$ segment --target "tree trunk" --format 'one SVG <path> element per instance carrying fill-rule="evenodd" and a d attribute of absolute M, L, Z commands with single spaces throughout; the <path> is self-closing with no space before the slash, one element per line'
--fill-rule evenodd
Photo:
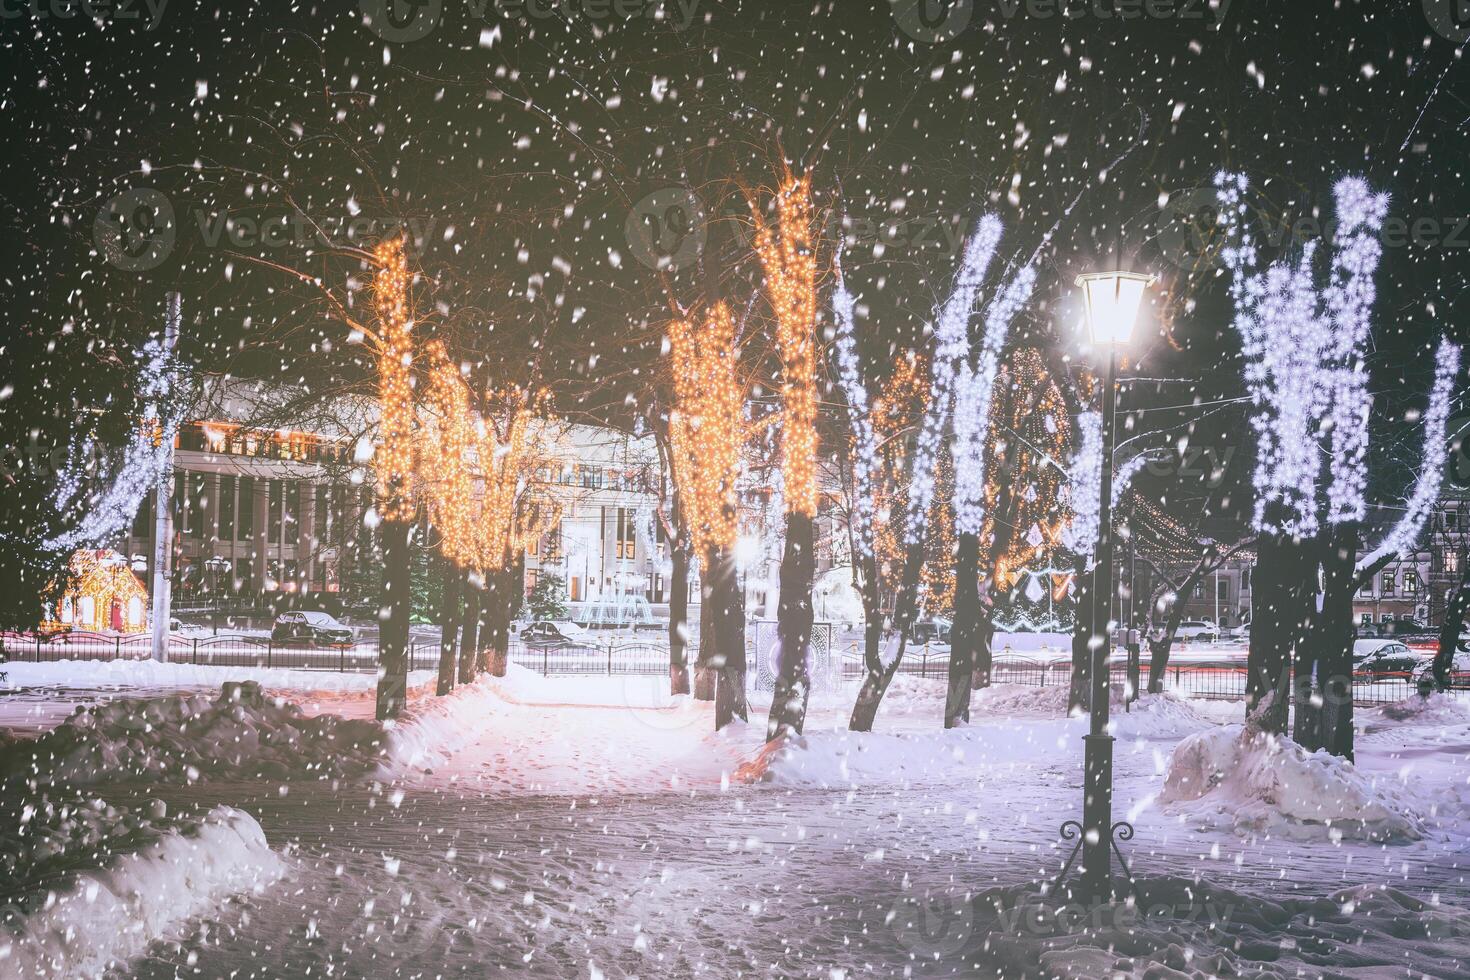
<path fill-rule="evenodd" d="M 385 571 L 384 582 L 383 610 L 380 615 L 379 672 L 377 685 L 376 716 L 380 721 L 399 717 L 405 705 L 411 592 L 410 524 L 406 521 L 385 521 L 382 528 Z"/>
<path fill-rule="evenodd" d="M 508 666 L 508 648 L 510 624 L 516 603 L 518 579 L 517 562 L 511 562 L 508 566 L 493 573 L 490 579 L 493 586 L 487 617 L 489 625 L 488 636 L 482 637 L 484 652 L 482 663 L 483 669 L 493 676 L 504 677 Z"/>
<path fill-rule="evenodd" d="M 685 547 L 671 540 L 671 566 L 669 636 L 670 662 L 670 695 L 686 695 L 690 693 L 690 680 L 687 653 L 688 627 L 688 598 L 689 552 Z"/>
<path fill-rule="evenodd" d="M 436 694 L 442 696 L 450 693 L 456 682 L 456 642 L 460 617 L 460 593 L 463 576 L 458 568 L 447 559 L 441 558 L 441 604 L 440 617 L 441 637 Z"/>
<path fill-rule="evenodd" d="M 891 641 L 896 651 L 893 658 L 886 666 L 882 661 L 881 649 L 871 648 L 865 653 L 865 677 L 859 692 L 848 724 L 851 731 L 871 731 L 882 697 L 901 663 L 910 631 L 916 614 L 918 582 L 923 553 L 923 540 L 907 548 L 902 580 L 896 603 L 894 628 L 897 636 Z"/>
<path fill-rule="evenodd" d="M 1435 687 L 1438 691 L 1445 692 L 1450 690 L 1455 654 L 1458 648 L 1460 633 L 1466 616 L 1470 611 L 1470 555 L 1463 554 L 1459 555 L 1461 576 L 1446 606 L 1438 641 L 1438 647 L 1431 669 Z"/>
<path fill-rule="evenodd" d="M 1355 569 L 1360 532 L 1356 524 L 1341 524 L 1329 531 L 1320 553 L 1323 575 L 1322 609 L 1312 624 L 1309 641 L 1301 645 L 1295 660 L 1298 669 L 1294 676 L 1296 708 L 1292 738 L 1311 752 L 1322 748 L 1347 759 L 1353 759 L 1353 652 L 1355 629 L 1352 613 L 1352 598 L 1359 585 Z"/>
<path fill-rule="evenodd" d="M 482 617 L 483 591 L 482 583 L 477 581 L 472 571 L 467 570 L 465 574 L 464 589 L 464 601 L 461 642 L 459 652 L 459 683 L 464 684 L 473 683 L 477 673 L 478 650 L 480 622 Z"/>
<path fill-rule="evenodd" d="M 987 597 L 982 597 L 978 607 L 979 616 L 975 637 L 975 656 L 971 684 L 972 690 L 980 690 L 988 687 L 992 684 L 993 662 L 993 643 L 995 630 L 994 605 Z"/>
<path fill-rule="evenodd" d="M 744 640 L 744 602 L 732 548 L 721 548 L 710 559 L 712 581 L 710 589 L 715 635 L 713 666 L 717 669 L 716 700 L 716 731 L 720 730 L 737 718 L 743 721 L 749 720 L 745 691 L 746 675 L 746 660 Z"/>
<path fill-rule="evenodd" d="M 1292 652 L 1299 644 L 1306 615 L 1304 596 L 1308 595 L 1308 583 L 1303 580 L 1307 571 L 1302 541 L 1275 534 L 1262 534 L 1257 543 L 1257 562 L 1252 584 L 1252 626 L 1247 668 L 1246 713 L 1248 718 L 1255 715 L 1269 695 L 1273 695 L 1269 709 L 1258 722 L 1262 731 L 1286 734 L 1291 690 Z"/>
<path fill-rule="evenodd" d="M 704 701 L 715 701 L 717 688 L 716 647 L 715 606 L 711 584 L 713 572 L 701 571 L 700 633 L 695 672 L 694 699 Z"/>
<path fill-rule="evenodd" d="M 871 664 L 877 662 L 881 663 L 881 650 L 884 622 L 884 618 L 881 608 L 881 586 L 876 555 L 869 555 L 862 559 L 862 599 L 864 607 L 864 664 Z"/>
<path fill-rule="evenodd" d="M 1079 560 L 1074 563 L 1074 581 L 1077 585 L 1074 619 L 1071 647 L 1071 674 L 1068 697 L 1068 715 L 1090 710 L 1090 684 L 1091 659 L 1088 648 L 1092 633 L 1092 575 L 1088 572 L 1085 560 Z"/>
<path fill-rule="evenodd" d="M 975 656 L 981 617 L 979 586 L 979 540 L 975 533 L 961 533 L 958 538 L 956 556 L 956 580 L 947 691 L 943 725 L 947 729 L 968 722 L 972 685 L 975 680 Z"/>
<path fill-rule="evenodd" d="M 1203 577 L 1218 567 L 1218 550 L 1212 545 L 1201 558 L 1176 592 L 1160 638 L 1149 640 L 1151 658 L 1148 691 L 1152 693 L 1162 693 L 1165 674 L 1174 643 L 1185 613 L 1186 599 L 1195 589 Z"/>
<path fill-rule="evenodd" d="M 779 664 L 767 728 L 767 741 L 784 734 L 801 734 L 810 695 L 809 648 L 813 622 L 812 590 L 815 570 L 813 520 L 811 516 L 793 512 L 787 514 L 786 536 L 780 574 L 780 591 L 777 621 Z"/>

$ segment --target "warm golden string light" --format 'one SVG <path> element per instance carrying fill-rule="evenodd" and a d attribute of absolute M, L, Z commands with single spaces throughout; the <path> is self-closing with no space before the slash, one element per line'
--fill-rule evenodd
<path fill-rule="evenodd" d="M 1039 350 L 1021 347 L 1010 354 L 998 380 L 992 418 L 1004 436 L 992 442 L 988 450 L 985 502 L 987 517 L 981 540 L 989 548 L 994 541 L 996 512 L 1002 488 L 1008 488 L 1012 494 L 1009 543 L 1003 553 L 994 555 L 994 581 L 1003 588 L 1009 587 L 1022 569 L 1047 561 L 1047 553 L 1055 548 L 1068 517 L 1059 496 L 1067 475 L 1058 462 L 1066 459 L 1071 437 L 1071 422 L 1064 399 Z M 1030 530 L 1039 529 L 1040 539 L 1033 542 Z"/>
<path fill-rule="evenodd" d="M 810 177 L 787 177 L 776 198 L 776 226 L 771 227 L 753 200 L 750 205 L 756 225 L 755 247 L 765 273 L 767 294 L 777 318 L 777 338 L 782 364 L 783 435 L 782 440 L 785 509 L 789 512 L 814 517 L 818 505 L 815 471 L 817 440 L 815 424 L 818 401 L 815 376 L 816 261 L 814 243 Z"/>
<path fill-rule="evenodd" d="M 734 319 L 727 305 L 719 302 L 709 311 L 699 327 L 686 320 L 675 320 L 669 327 L 677 408 L 671 415 L 670 426 L 675 478 L 679 485 L 696 553 L 705 564 L 712 550 L 733 546 L 738 532 L 736 488 L 744 434 L 743 393 L 738 378 Z"/>
<path fill-rule="evenodd" d="M 401 238 L 392 238 L 379 243 L 374 252 L 377 268 L 373 289 L 374 310 L 380 327 L 377 331 L 381 444 L 375 454 L 379 515 L 387 521 L 411 521 L 414 516 L 412 486 L 414 402 L 410 376 L 413 354 L 408 265 Z"/>
<path fill-rule="evenodd" d="M 442 342 L 435 340 L 425 347 L 428 364 L 426 439 L 420 454 L 421 483 L 428 505 L 430 520 L 439 532 L 441 555 L 462 567 L 474 564 L 478 556 L 474 518 L 474 483 L 471 465 L 472 451 L 477 434 L 469 405 L 469 392 L 458 368 L 452 363 Z"/>

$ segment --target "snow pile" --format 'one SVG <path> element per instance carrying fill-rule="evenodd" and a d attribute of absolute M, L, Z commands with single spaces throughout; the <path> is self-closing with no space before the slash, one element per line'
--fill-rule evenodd
<path fill-rule="evenodd" d="M 1179 812 L 1209 824 L 1221 816 L 1239 833 L 1262 833 L 1306 839 L 1324 837 L 1332 839 L 1414 840 L 1424 836 L 1423 819 L 1387 779 L 1376 779 L 1358 771 L 1351 762 L 1323 751 L 1309 753 L 1291 740 L 1238 724 L 1198 732 L 1184 739 L 1174 751 L 1158 802 L 1178 805 Z"/>
<path fill-rule="evenodd" d="M 207 777 L 329 778 L 366 769 L 378 755 L 383 741 L 382 729 L 374 722 L 342 719 L 331 715 L 307 717 L 294 705 L 265 696 L 256 682 L 226 683 L 217 697 L 199 694 L 139 700 L 120 700 L 78 709 L 58 727 L 34 739 L 0 744 L 0 782 L 33 781 L 42 784 L 64 783 L 78 786 L 137 778 L 175 782 Z"/>
<path fill-rule="evenodd" d="M 258 893 L 285 873 L 282 862 L 269 848 L 259 824 L 245 812 L 220 805 L 201 820 L 168 823 L 156 801 L 146 815 L 94 801 L 51 808 L 49 821 L 27 807 L 22 824 L 8 832 L 3 842 L 9 855 L 0 884 L 13 899 L 0 916 L 0 974 L 22 977 L 90 976 L 120 966 L 159 938 L 177 934 L 189 919 L 208 912 L 227 897 L 245 892 Z M 76 870 L 79 859 L 101 862 L 84 870 Z M 73 869 L 49 874 L 56 866 Z"/>
<path fill-rule="evenodd" d="M 1171 693 L 1144 694 L 1126 707 L 1122 685 L 1112 685 L 1110 701 L 1109 730 L 1117 737 L 1179 737 L 1213 725 L 1211 721 L 1202 715 L 1193 704 Z M 1009 684 L 998 684 L 975 693 L 971 709 L 972 725 L 988 717 L 1024 718 L 1052 718 L 1067 717 L 1069 693 L 1066 685 L 1043 687 Z M 1079 712 L 1074 718 L 1086 719 L 1086 714 Z"/>
<path fill-rule="evenodd" d="M 1394 703 L 1362 713 L 1359 717 L 1360 723 L 1369 730 L 1392 725 L 1435 726 L 1470 725 L 1470 703 L 1451 694 L 1436 692 L 1426 696 L 1415 695 Z"/>
<path fill-rule="evenodd" d="M 386 778 L 412 770 L 424 770 L 440 765 L 465 746 L 466 735 L 484 727 L 485 722 L 505 709 L 507 703 L 497 687 L 498 678 L 485 674 L 471 684 L 458 687 L 449 695 L 418 702 L 399 720 L 388 725 L 378 775 Z M 529 674 L 522 668 L 511 668 Z"/>
<path fill-rule="evenodd" d="M 30 688 L 107 689 L 136 687 L 151 688 L 179 688 L 200 687 L 214 689 L 227 682 L 256 681 L 263 689 L 341 693 L 373 692 L 376 686 L 376 674 L 249 666 L 225 666 L 123 659 L 104 661 L 79 659 L 42 662 L 11 661 L 4 664 L 0 691 L 16 691 Z M 433 681 L 433 671 L 414 671 L 409 676 L 410 690 Z"/>
<path fill-rule="evenodd" d="M 1470 914 L 1444 905 L 1426 902 L 1384 886 L 1349 888 L 1324 897 L 1271 899 L 1240 893 L 1205 880 L 1163 876 L 1136 879 L 1134 893 L 1118 903 L 1073 903 L 1062 897 L 1044 899 L 1030 886 L 1012 886 L 979 892 L 908 893 L 895 903 L 888 918 L 899 946 L 914 956 L 970 975 L 1061 978 L 1128 977 L 1287 977 L 1331 975 L 1398 976 L 1412 963 L 1414 975 L 1463 976 Z"/>
<path fill-rule="evenodd" d="M 781 737 L 766 744 L 756 755 L 735 770 L 736 781 L 773 783 L 780 785 L 844 789 L 863 784 L 916 784 L 951 779 L 975 779 L 977 766 L 990 746 L 974 728 L 905 733 L 853 732 L 842 729 Z"/>

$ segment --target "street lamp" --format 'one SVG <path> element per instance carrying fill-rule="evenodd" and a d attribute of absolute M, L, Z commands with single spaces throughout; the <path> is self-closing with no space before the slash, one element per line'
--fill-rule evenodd
<path fill-rule="evenodd" d="M 1107 733 L 1109 706 L 1109 624 L 1112 590 L 1112 537 L 1111 528 L 1112 460 L 1115 438 L 1115 383 L 1117 352 L 1131 340 L 1145 289 L 1155 280 L 1152 276 L 1121 271 L 1080 275 L 1076 281 L 1084 293 L 1087 331 L 1093 346 L 1107 349 L 1108 359 L 1103 398 L 1102 455 L 1097 546 L 1091 595 L 1092 633 L 1089 639 L 1091 686 L 1089 735 L 1085 736 L 1083 822 L 1067 821 L 1062 828 L 1063 839 L 1072 840 L 1081 832 L 1081 892 L 1092 901 L 1111 897 L 1111 857 L 1114 831 L 1121 829 L 1122 840 L 1132 837 L 1131 825 L 1112 823 L 1112 773 L 1113 737 Z M 1061 884 L 1078 852 L 1075 848 L 1057 882 Z"/>

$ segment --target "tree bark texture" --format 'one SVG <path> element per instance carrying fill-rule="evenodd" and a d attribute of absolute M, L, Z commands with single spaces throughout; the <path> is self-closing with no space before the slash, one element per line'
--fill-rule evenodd
<path fill-rule="evenodd" d="M 767 728 L 767 740 L 785 734 L 801 734 L 810 694 L 809 649 L 814 617 L 812 595 L 815 567 L 813 517 L 793 512 L 788 514 L 783 558 L 780 571 L 780 594 L 778 607 L 777 632 L 780 659 Z"/>

